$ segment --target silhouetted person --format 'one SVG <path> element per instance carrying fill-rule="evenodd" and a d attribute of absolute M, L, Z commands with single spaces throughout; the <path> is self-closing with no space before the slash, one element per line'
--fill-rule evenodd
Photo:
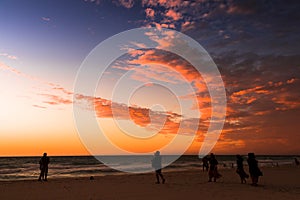
<path fill-rule="evenodd" d="M 296 158 L 294 158 L 296 166 L 299 166 L 300 164 L 299 160 Z"/>
<path fill-rule="evenodd" d="M 49 156 L 48 158 L 47 153 L 44 153 L 42 158 L 41 158 L 39 162 L 40 166 L 40 175 L 38 180 L 40 181 L 42 180 L 47 181 L 48 167 L 48 165 L 50 161 Z"/>
<path fill-rule="evenodd" d="M 236 160 L 237 164 L 237 168 L 236 172 L 239 174 L 241 181 L 242 185 L 244 183 L 246 183 L 246 178 L 249 178 L 249 175 L 244 171 L 243 162 L 243 157 L 240 155 L 236 155 L 237 161 Z"/>
<path fill-rule="evenodd" d="M 203 172 L 204 170 L 208 171 L 209 167 L 209 162 L 208 164 L 209 160 L 207 156 L 206 156 L 202 158 L 202 162 Z"/>
<path fill-rule="evenodd" d="M 249 172 L 252 180 L 252 184 L 250 185 L 257 186 L 258 180 L 260 178 L 258 177 L 263 175 L 262 173 L 258 167 L 258 162 L 255 157 L 255 154 L 253 153 L 248 153 L 248 158 L 247 160 L 249 168 Z"/>
<path fill-rule="evenodd" d="M 158 151 L 156 151 L 154 155 L 154 158 L 152 160 L 152 166 L 155 170 L 156 177 L 157 181 L 156 184 L 159 184 L 160 182 L 159 176 L 162 180 L 163 185 L 165 182 L 165 180 L 162 174 L 161 170 L 162 166 L 160 152 Z"/>
<path fill-rule="evenodd" d="M 209 163 L 209 173 L 208 171 L 209 177 L 209 182 L 211 182 L 213 177 L 214 181 L 215 182 L 217 181 L 215 180 L 221 177 L 221 176 L 218 172 L 217 168 L 218 162 L 216 159 L 214 154 L 212 153 L 210 154 Z"/>

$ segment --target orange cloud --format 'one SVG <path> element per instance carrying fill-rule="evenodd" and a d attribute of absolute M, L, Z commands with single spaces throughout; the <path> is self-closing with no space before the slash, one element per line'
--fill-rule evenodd
<path fill-rule="evenodd" d="M 139 57 L 135 59 L 128 61 L 128 64 L 135 65 L 147 65 L 151 64 L 153 65 L 157 65 L 157 67 L 153 66 L 152 65 L 149 69 L 148 73 L 154 73 L 150 75 L 148 74 L 149 77 L 154 77 L 151 75 L 158 74 L 162 77 L 167 77 L 170 81 L 175 79 L 176 80 L 180 80 L 181 75 L 182 76 L 190 82 L 197 80 L 196 85 L 196 87 L 200 85 L 198 81 L 201 77 L 197 70 L 190 64 L 176 55 L 160 50 L 148 50 L 143 54 L 139 55 Z M 136 70 L 134 71 L 140 70 L 136 67 L 134 67 L 129 69 L 134 70 Z M 138 72 L 143 74 L 144 69 Z M 174 71 L 178 72 L 178 76 L 174 72 Z M 161 66 L 165 66 L 165 68 L 163 67 Z M 167 80 L 164 81 L 168 82 Z M 144 73 L 143 76 L 145 75 Z"/>
<path fill-rule="evenodd" d="M 272 98 L 272 101 L 279 105 L 276 106 L 276 110 L 280 110 L 283 111 L 287 110 L 300 108 L 300 104 L 299 97 L 291 96 L 290 94 L 286 93 L 282 93 L 278 95 L 277 96 Z"/>
<path fill-rule="evenodd" d="M 155 11 L 155 16 L 157 16 L 156 18 L 150 17 L 147 18 L 144 23 L 149 26 L 154 26 L 159 29 L 162 28 L 171 28 L 173 29 L 178 28 L 182 28 L 182 21 L 187 23 L 185 25 L 188 23 L 192 24 L 193 22 L 190 17 L 185 17 L 185 15 L 184 14 L 188 12 L 188 8 L 192 3 L 188 1 L 182 0 L 159 0 L 155 1 L 151 0 L 143 0 L 142 3 L 142 7 L 146 7 L 145 12 L 149 12 L 148 8 L 150 8 Z M 162 9 L 155 9 L 157 8 L 164 8 Z M 151 15 L 150 14 L 146 16 L 153 16 Z M 147 20 L 151 20 L 149 21 L 147 23 Z M 187 28 L 187 26 L 184 27 Z"/>
<path fill-rule="evenodd" d="M 96 114 L 98 118 L 107 118 L 124 119 L 131 120 L 141 127 L 145 127 L 150 123 L 156 122 L 157 123 L 161 123 L 161 119 L 166 118 L 166 124 L 178 124 L 177 120 L 182 117 L 176 113 L 168 112 L 164 112 L 152 111 L 151 109 L 138 107 L 128 106 L 124 104 L 117 103 L 113 103 L 109 100 L 104 99 L 97 97 L 94 98 L 92 97 L 81 95 L 76 95 L 76 99 L 75 103 L 84 104 L 88 103 L 90 105 L 88 106 L 91 110 L 93 106 L 94 107 Z"/>
<path fill-rule="evenodd" d="M 56 90 L 57 90 L 62 92 L 67 95 L 71 95 L 74 93 L 70 91 L 69 91 L 62 87 L 56 86 L 51 89 Z"/>
<path fill-rule="evenodd" d="M 50 100 L 44 101 L 44 103 L 52 105 L 65 104 L 70 104 L 73 102 L 69 99 L 66 99 L 61 97 L 61 96 L 50 94 L 41 94 L 41 95 L 46 97 Z"/>
<path fill-rule="evenodd" d="M 169 17 L 170 18 L 171 18 L 176 21 L 182 18 L 181 14 L 171 9 L 167 11 L 166 10 L 165 16 Z"/>
<path fill-rule="evenodd" d="M 180 97 L 182 99 L 188 99 L 193 98 L 196 94 L 197 102 L 191 109 L 194 110 L 200 108 L 201 118 L 206 120 L 211 117 L 211 100 L 205 83 L 198 71 L 190 64 L 176 55 L 160 50 L 145 50 L 143 54 L 139 54 L 139 55 L 133 58 L 128 61 L 128 65 L 122 66 L 115 66 L 115 68 L 125 70 L 125 71 L 129 70 L 134 73 L 131 77 L 132 79 L 147 83 L 153 79 L 164 82 L 174 84 L 179 84 L 182 82 L 190 84 L 196 92 L 195 94 L 188 94 Z M 137 67 L 139 66 L 150 66 L 148 67 Z"/>
<path fill-rule="evenodd" d="M 75 103 L 88 105 L 89 109 L 95 109 L 96 114 L 99 119 L 104 118 L 109 118 L 126 120 L 130 120 L 139 126 L 150 130 L 152 129 L 156 131 L 158 136 L 155 140 L 161 137 L 158 135 L 171 135 L 171 138 L 178 134 L 185 135 L 189 135 L 196 134 L 198 139 L 200 138 L 203 139 L 203 136 L 206 131 L 209 124 L 206 120 L 202 119 L 185 118 L 177 113 L 169 112 L 161 112 L 150 110 L 152 109 L 124 105 L 126 104 L 113 103 L 109 100 L 106 100 L 99 97 L 95 98 L 82 95 L 76 95 L 76 99 Z M 156 146 L 151 145 L 146 148 L 132 148 L 132 144 L 139 145 L 138 142 L 131 138 L 132 140 L 126 136 L 122 134 L 109 134 L 112 132 L 107 129 L 109 137 L 114 143 L 120 147 L 133 152 L 147 152 L 151 150 L 155 150 Z M 156 143 L 161 147 L 162 143 L 157 141 Z M 163 144 L 167 144 L 166 142 L 170 140 L 164 140 Z M 195 125 L 199 124 L 199 127 L 195 129 Z M 127 144 L 124 140 L 128 141 Z M 122 140 L 119 138 L 123 138 Z"/>
<path fill-rule="evenodd" d="M 160 50 L 154 49 L 156 50 L 145 50 L 144 53 L 134 54 L 133 58 L 129 59 L 126 66 L 123 62 L 122 66 L 114 66 L 114 68 L 134 72 L 131 78 L 145 83 L 149 82 L 153 79 L 164 82 L 173 84 L 177 84 L 182 81 L 191 85 L 196 92 L 194 95 L 190 94 L 179 97 L 182 99 L 187 99 L 194 98 L 195 95 L 197 99 L 196 104 L 191 107 L 191 110 L 200 108 L 201 115 L 201 119 L 194 119 L 194 124 L 198 124 L 200 120 L 199 130 L 197 132 L 197 138 L 203 139 L 203 135 L 207 130 L 212 113 L 211 106 L 211 100 L 205 83 L 198 71 L 193 66 L 183 59 L 173 54 Z M 163 127 L 160 131 L 161 134 L 175 134 L 181 132 L 178 134 L 184 134 L 188 133 L 190 134 L 194 131 L 185 124 L 189 124 L 189 119 L 185 119 L 178 121 L 171 120 L 168 116 Z M 143 126 L 147 126 L 150 123 L 147 112 L 139 113 L 134 113 L 138 110 L 132 110 L 131 116 L 143 116 L 139 118 L 132 117 L 132 120 Z M 180 122 L 183 122 L 185 125 L 179 129 Z M 138 67 L 140 66 L 147 66 L 145 67 Z"/>
<path fill-rule="evenodd" d="M 195 28 L 195 22 L 191 21 L 186 21 L 188 20 L 184 21 L 181 25 L 181 30 L 182 32 L 186 32 L 187 31 Z"/>
<path fill-rule="evenodd" d="M 143 0 L 142 3 L 143 6 L 158 6 L 158 5 L 162 6 L 166 8 L 173 8 L 178 7 L 182 5 L 188 6 L 186 5 L 190 2 L 186 1 L 180 0 Z"/>
<path fill-rule="evenodd" d="M 126 8 L 128 8 L 128 9 L 133 7 L 134 5 L 134 0 L 116 0 L 118 1 L 113 1 L 118 5 L 120 5 Z"/>
<path fill-rule="evenodd" d="M 232 103 L 241 104 L 250 104 L 263 97 L 264 96 L 270 96 L 270 99 L 275 103 L 279 105 L 275 109 L 277 110 L 283 110 L 294 109 L 299 107 L 299 96 L 297 95 L 292 94 L 284 88 L 292 84 L 298 83 L 298 79 L 292 78 L 286 81 L 272 82 L 268 82 L 267 84 L 259 86 L 255 86 L 252 88 L 240 90 L 231 94 L 230 97 Z M 258 112 L 259 114 L 258 115 L 263 113 L 265 112 Z"/>
<path fill-rule="evenodd" d="M 233 103 L 246 104 L 250 104 L 257 100 L 257 95 L 268 95 L 272 93 L 272 91 L 265 88 L 267 87 L 264 86 L 255 86 L 255 87 L 247 89 L 245 89 L 235 92 L 234 91 L 230 97 Z"/>
<path fill-rule="evenodd" d="M 155 11 L 153 9 L 149 8 L 148 7 L 145 11 L 146 15 L 146 17 L 153 19 L 154 19 L 155 15 Z"/>
<path fill-rule="evenodd" d="M 297 79 L 296 78 L 292 78 L 286 81 L 287 84 L 291 84 L 295 82 Z"/>

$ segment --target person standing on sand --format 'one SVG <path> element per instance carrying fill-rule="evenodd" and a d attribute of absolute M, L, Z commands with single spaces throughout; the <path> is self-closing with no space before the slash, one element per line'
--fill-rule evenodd
<path fill-rule="evenodd" d="M 249 168 L 249 172 L 252 180 L 252 184 L 250 185 L 255 186 L 259 185 L 257 184 L 258 182 L 259 176 L 262 176 L 263 175 L 259 168 L 258 167 L 258 162 L 255 157 L 255 154 L 253 153 L 248 153 L 248 158 L 247 160 Z"/>
<path fill-rule="evenodd" d="M 205 155 L 202 159 L 202 163 L 203 171 L 205 170 L 208 171 L 209 167 L 208 161 L 209 161 L 208 157 L 206 156 Z"/>
<path fill-rule="evenodd" d="M 218 161 L 216 159 L 214 154 L 212 153 L 210 154 L 209 163 L 209 173 L 208 171 L 209 177 L 209 182 L 213 181 L 212 180 L 212 178 L 214 178 L 214 182 L 216 182 L 216 178 L 217 179 L 221 177 L 221 174 L 219 174 L 217 169 Z"/>
<path fill-rule="evenodd" d="M 49 161 L 50 163 L 50 159 L 47 155 L 47 153 L 44 153 L 42 158 L 41 158 L 39 162 L 40 166 L 40 175 L 38 180 L 40 181 L 42 180 L 47 181 L 48 167 Z"/>
<path fill-rule="evenodd" d="M 244 171 L 243 164 L 243 157 L 240 155 L 236 155 L 237 161 L 236 160 L 237 164 L 237 168 L 236 172 L 239 174 L 241 181 L 242 185 L 244 183 L 246 183 L 246 178 L 249 178 L 249 175 Z"/>
<path fill-rule="evenodd" d="M 165 182 L 165 180 L 163 176 L 161 171 L 162 167 L 161 160 L 160 152 L 158 151 L 156 151 L 154 155 L 154 158 L 152 160 L 152 166 L 155 170 L 156 177 L 157 181 L 156 184 L 159 184 L 160 182 L 159 176 L 162 180 L 163 185 Z"/>

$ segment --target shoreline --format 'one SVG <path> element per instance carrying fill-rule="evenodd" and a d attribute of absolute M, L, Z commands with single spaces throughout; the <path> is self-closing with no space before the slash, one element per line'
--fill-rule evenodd
<path fill-rule="evenodd" d="M 57 177 L 51 177 L 51 173 L 48 173 L 48 180 L 47 182 L 51 181 L 66 180 L 64 181 L 71 180 L 88 180 L 92 175 L 95 180 L 101 178 L 106 177 L 127 176 L 131 176 L 150 175 L 156 173 L 154 172 L 130 173 L 128 172 L 117 171 L 116 172 L 106 173 L 107 174 L 87 175 L 74 175 L 74 177 L 68 176 L 62 177 L 55 176 Z M 175 169 L 171 168 L 167 169 L 162 169 L 164 175 L 165 174 L 188 173 L 202 173 L 207 174 L 207 172 L 206 171 L 202 172 L 202 166 L 198 168 L 200 169 L 193 168 L 187 169 Z M 299 169 L 300 171 L 300 165 L 299 167 L 294 165 L 288 164 L 284 164 L 286 165 L 259 166 L 259 167 L 262 171 L 265 169 L 269 170 L 270 169 L 278 169 L 282 170 L 295 169 Z M 38 182 L 38 176 L 37 174 L 36 178 L 18 179 L 14 179 L 0 180 L 0 184 L 3 183 L 12 182 Z M 236 166 L 233 167 L 229 166 L 223 167 L 225 166 L 218 166 L 218 171 L 221 172 L 230 172 L 230 171 L 235 174 Z M 247 174 L 249 174 L 248 167 L 247 165 L 244 165 L 244 169 Z"/>
<path fill-rule="evenodd" d="M 166 179 L 166 184 L 155 184 L 155 177 L 154 173 L 133 174 L 94 176 L 94 180 L 90 180 L 89 177 L 73 177 L 50 179 L 46 182 L 34 180 L 0 181 L 0 199 L 85 199 L 146 199 L 169 199 L 200 198 L 229 200 L 236 199 L 270 199 L 274 200 L 285 199 L 300 199 L 300 168 L 295 166 L 288 167 L 261 167 L 264 176 L 260 178 L 258 187 L 250 186 L 250 180 L 248 179 L 246 184 L 241 184 L 239 178 L 234 169 L 219 169 L 222 176 L 216 183 L 213 182 L 209 183 L 207 173 L 201 170 L 197 170 L 174 172 L 163 172 Z M 247 168 L 244 169 L 248 172 Z"/>

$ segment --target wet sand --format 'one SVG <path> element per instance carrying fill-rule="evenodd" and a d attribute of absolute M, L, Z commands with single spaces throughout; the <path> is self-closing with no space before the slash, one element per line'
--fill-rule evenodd
<path fill-rule="evenodd" d="M 264 174 L 259 181 L 259 186 L 255 187 L 250 185 L 250 180 L 248 179 L 247 184 L 241 184 L 239 177 L 235 172 L 235 169 L 224 169 L 219 172 L 224 176 L 215 182 L 208 182 L 207 172 L 197 171 L 192 171 L 172 172 L 164 173 L 166 180 L 166 184 L 155 184 L 155 178 L 154 174 L 134 174 L 97 177 L 91 181 L 89 177 L 81 178 L 49 179 L 48 182 L 40 182 L 35 180 L 25 181 L 8 181 L 0 182 L 0 199 L 26 199 L 30 200 L 39 199 L 82 199 L 86 200 L 99 199 L 107 200 L 114 199 L 141 199 L 145 200 L 150 199 L 162 199 L 166 200 L 173 199 L 188 199 L 192 198 L 205 199 L 220 199 L 224 200 L 247 199 L 270 199 L 274 200 L 281 199 L 300 199 L 300 168 L 293 166 L 285 167 L 261 168 Z"/>

